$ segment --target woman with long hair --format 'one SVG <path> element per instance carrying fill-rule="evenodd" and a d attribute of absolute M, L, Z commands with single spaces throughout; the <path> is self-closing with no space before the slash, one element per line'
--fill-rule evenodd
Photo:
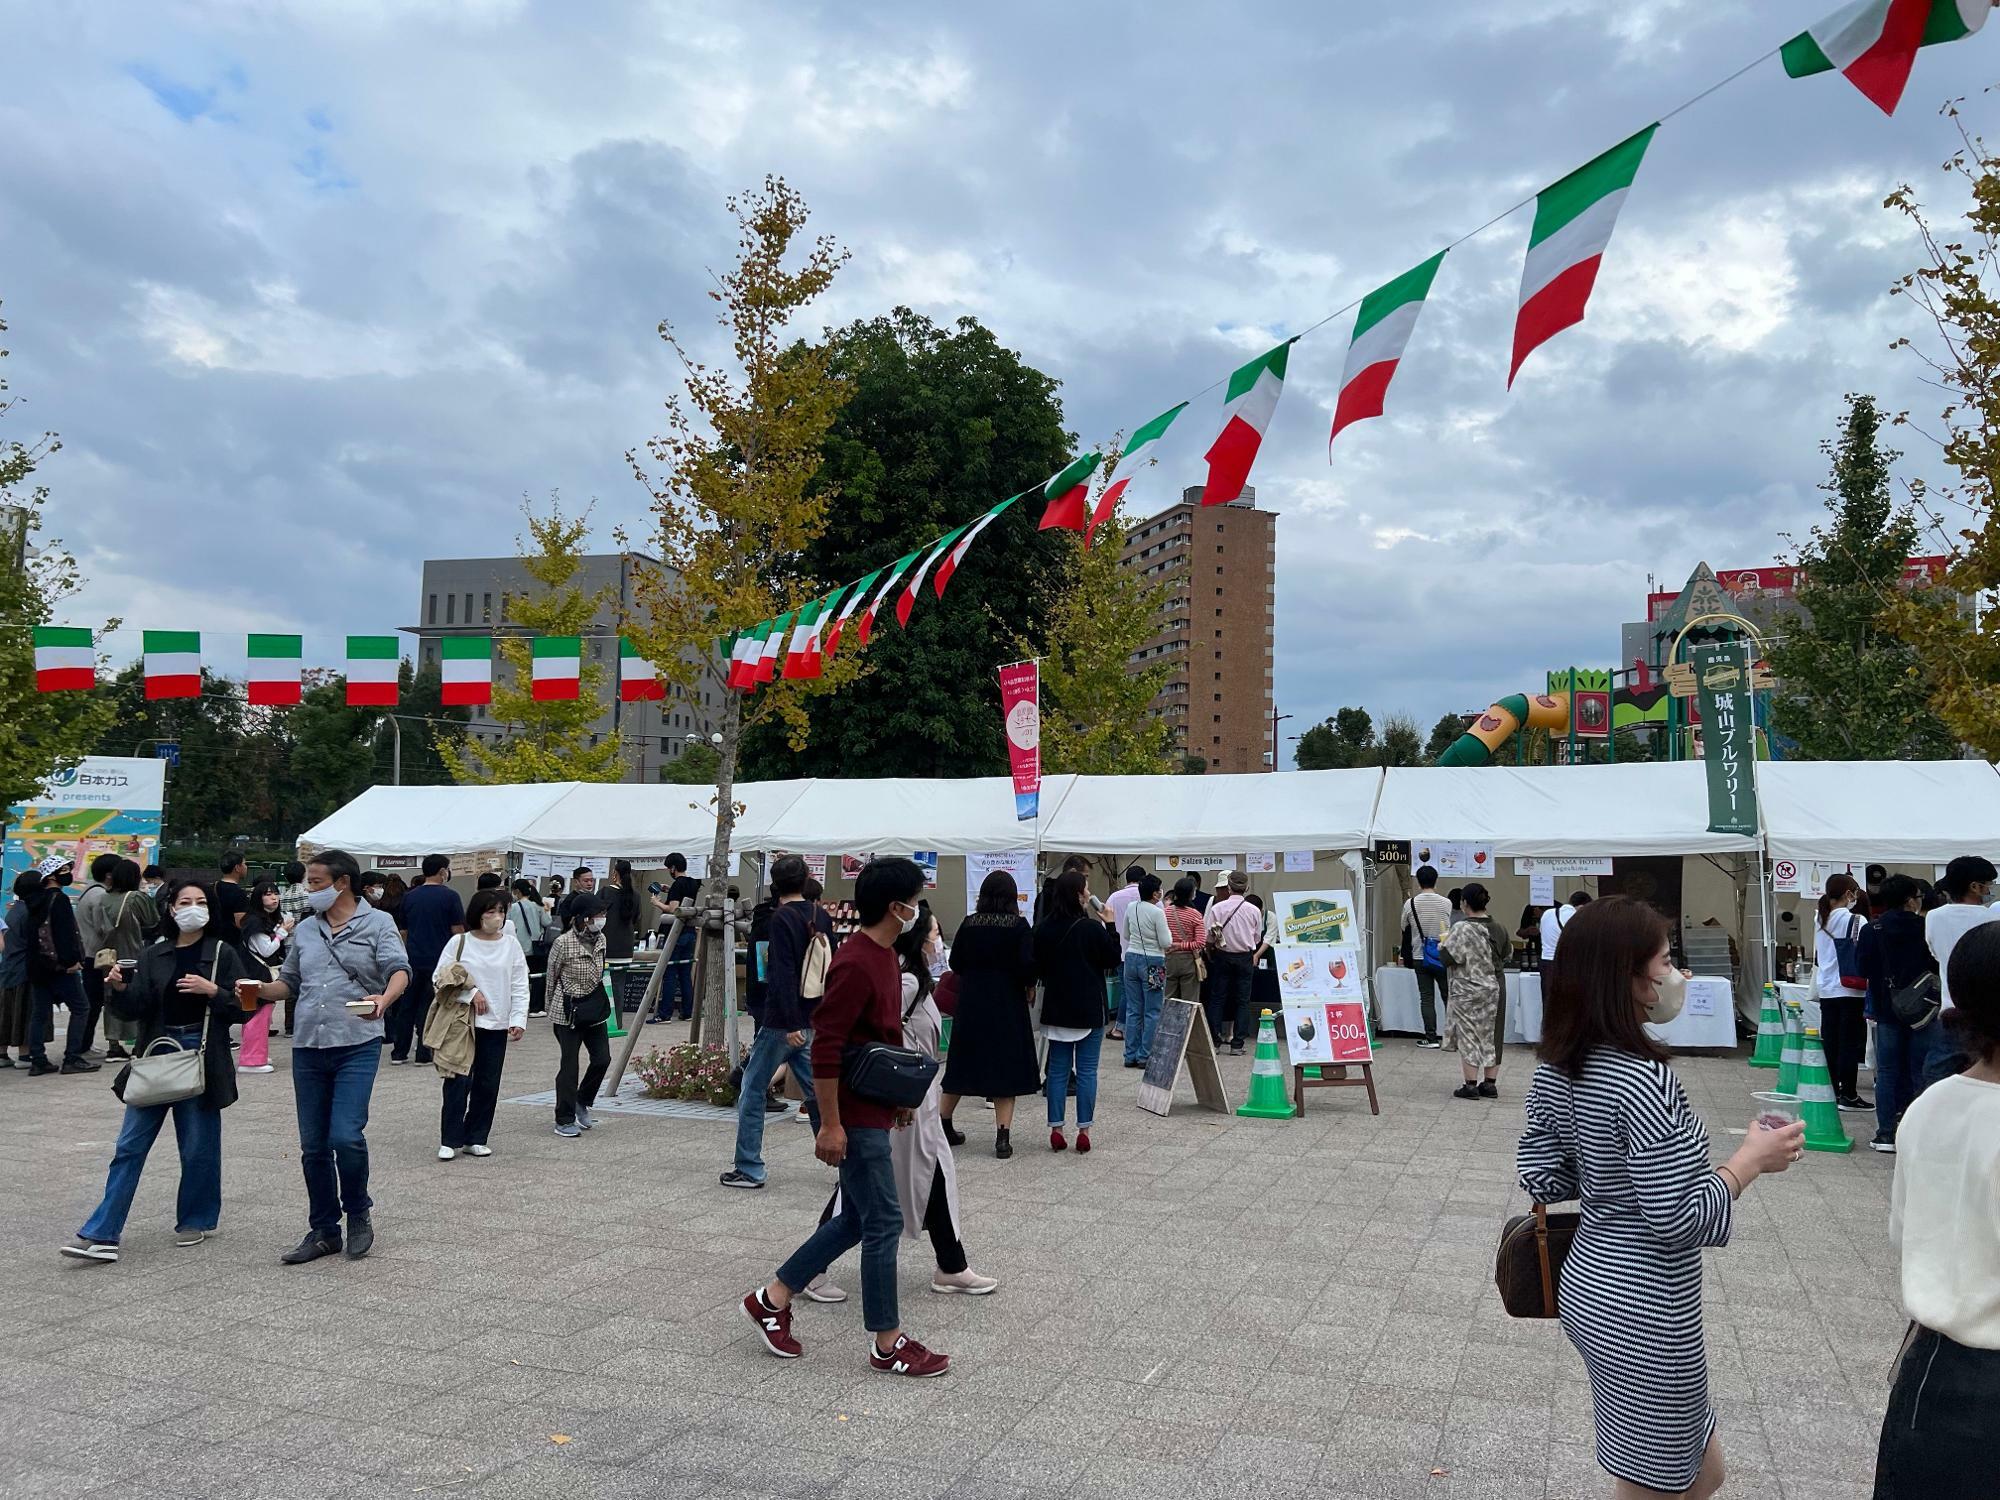
<path fill-rule="evenodd" d="M 1555 1286 L 1559 1320 L 1585 1364 L 1592 1388 L 1598 1463 L 1614 1477 L 1613 1496 L 1628 1500 L 1663 1494 L 1706 1500 L 1722 1483 L 1723 1468 L 1701 1328 L 1702 1247 L 1728 1243 L 1735 1200 L 1759 1174 L 1783 1171 L 1802 1154 L 1802 1124 L 1769 1130 L 1754 1121 L 1728 1163 L 1711 1167 L 1707 1132 L 1645 1023 L 1670 1021 L 1684 997 L 1684 981 L 1672 964 L 1667 921 L 1644 902 L 1612 896 L 1579 909 L 1564 928 L 1545 1001 L 1539 1064 L 1525 1104 L 1527 1127 L 1516 1154 L 1519 1183 L 1539 1204 L 1582 1199 L 1582 1224 Z"/>
<path fill-rule="evenodd" d="M 177 1199 L 176 1245 L 195 1247 L 217 1229 L 222 1205 L 221 1111 L 237 1101 L 237 1083 L 229 1045 L 229 1027 L 244 1015 L 236 995 L 237 982 L 250 977 L 240 951 L 224 932 L 207 888 L 198 881 L 169 882 L 161 894 L 170 934 L 146 949 L 131 972 L 117 966 L 107 973 L 107 1004 L 138 1025 L 137 1055 L 164 1037 L 181 1047 L 201 1050 L 203 1092 L 177 1102 L 154 1105 L 128 1104 L 108 1173 L 104 1196 L 63 1256 L 93 1262 L 116 1262 L 123 1230 L 148 1154 L 168 1117 L 173 1118 L 181 1170 Z M 113 1085 L 123 1098 L 129 1067 Z"/>
<path fill-rule="evenodd" d="M 1183 876 L 1175 884 L 1165 912 L 1170 938 L 1164 973 L 1165 999 L 1183 1000 L 1202 1005 L 1203 955 L 1206 941 L 1203 915 L 1195 903 L 1200 887 L 1193 876 Z"/>
<path fill-rule="evenodd" d="M 546 1015 L 546 970 L 548 950 L 553 941 L 553 920 L 543 906 L 532 880 L 520 877 L 512 885 L 513 899 L 508 908 L 508 919 L 516 938 L 527 957 L 530 980 L 528 1016 Z"/>
<path fill-rule="evenodd" d="M 1036 966 L 1030 925 L 1019 915 L 1019 892 L 1009 872 L 995 869 L 981 883 L 975 912 L 958 927 L 949 954 L 949 970 L 958 977 L 957 1009 L 942 1084 L 942 1117 L 948 1127 L 963 1096 L 991 1098 L 996 1122 L 995 1156 L 1003 1160 L 1012 1156 L 1011 1131 L 1017 1096 L 1034 1093 L 1040 1083 L 1030 1006 Z"/>
<path fill-rule="evenodd" d="M 508 924 L 506 894 L 500 888 L 477 891 L 466 910 L 466 930 L 446 946 L 432 976 L 434 985 L 452 965 L 461 965 L 470 978 L 474 1052 L 469 1073 L 443 1079 L 438 1159 L 451 1160 L 461 1151 L 477 1159 L 491 1155 L 489 1137 L 498 1097 L 508 1042 L 519 1040 L 524 1033 L 529 997 L 528 961 Z"/>
<path fill-rule="evenodd" d="M 278 978 L 291 928 L 281 909 L 281 898 L 273 882 L 258 881 L 249 892 L 248 907 L 240 930 L 248 973 L 260 982 L 272 982 Z M 254 1014 L 243 1018 L 238 1067 L 241 1072 L 267 1074 L 275 1071 L 269 1060 L 269 1037 L 274 1006 L 261 1002 Z"/>
<path fill-rule="evenodd" d="M 605 925 L 603 930 L 607 961 L 630 961 L 635 948 L 641 907 L 632 864 L 626 859 L 613 859 L 611 863 L 608 887 L 599 893 L 605 900 Z"/>
<path fill-rule="evenodd" d="M 1085 1154 L 1093 1148 L 1090 1138 L 1097 1092 L 1099 1055 L 1106 1017 L 1105 975 L 1122 961 L 1115 925 L 1115 914 L 1107 907 L 1089 908 L 1086 878 L 1080 871 L 1066 871 L 1049 888 L 1042 918 L 1033 933 L 1036 965 L 1043 991 L 1042 1026 L 1048 1041 L 1045 1093 L 1052 1152 L 1068 1149 L 1064 1134 L 1068 1081 L 1073 1068 L 1077 1078 L 1077 1151 Z"/>
<path fill-rule="evenodd" d="M 1851 876 L 1841 873 L 1831 875 L 1818 902 L 1815 929 L 1815 996 L 1820 1009 L 1820 1032 L 1837 1104 L 1842 1111 L 1864 1112 L 1874 1107 L 1858 1094 L 1858 1073 L 1864 1057 L 1867 1037 L 1866 988 L 1859 961 L 1859 941 L 1866 924 L 1862 887 Z"/>

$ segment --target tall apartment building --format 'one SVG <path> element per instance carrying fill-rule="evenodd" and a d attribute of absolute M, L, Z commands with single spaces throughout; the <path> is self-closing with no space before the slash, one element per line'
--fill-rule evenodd
<path fill-rule="evenodd" d="M 1254 487 L 1226 506 L 1203 508 L 1201 486 L 1185 488 L 1182 502 L 1132 527 L 1120 561 L 1152 583 L 1168 583 L 1157 632 L 1127 660 L 1133 671 L 1168 661 L 1172 672 L 1150 709 L 1170 723 L 1176 755 L 1204 759 L 1210 772 L 1250 772 L 1271 769 L 1276 515 L 1256 509 Z"/>
<path fill-rule="evenodd" d="M 705 681 L 687 693 L 670 686 L 666 700 L 626 703 L 619 701 L 617 619 L 636 610 L 636 572 L 660 564 L 639 552 L 586 556 L 574 583 L 587 594 L 608 589 L 608 600 L 582 639 L 585 662 L 603 667 L 598 689 L 602 710 L 592 738 L 618 733 L 625 740 L 628 782 L 653 782 L 662 778 L 667 765 L 685 753 L 687 737 L 714 733 L 719 704 L 719 689 Z M 441 642 L 446 636 L 527 634 L 508 622 L 512 598 L 540 590 L 518 557 L 428 560 L 424 563 L 417 624 L 402 628 L 417 638 L 418 665 L 436 665 Z M 475 708 L 468 730 L 475 740 L 495 744 L 506 737 L 509 729 Z"/>

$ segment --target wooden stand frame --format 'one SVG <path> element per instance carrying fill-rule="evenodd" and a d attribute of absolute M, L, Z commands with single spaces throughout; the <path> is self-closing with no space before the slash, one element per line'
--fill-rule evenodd
<path fill-rule="evenodd" d="M 1302 1118 L 1306 1115 L 1306 1095 L 1308 1090 L 1322 1088 L 1366 1087 L 1372 1115 L 1380 1115 L 1379 1100 L 1372 1076 L 1372 1062 L 1353 1064 L 1319 1064 L 1319 1078 L 1307 1078 L 1304 1065 L 1292 1067 L 1295 1116 Z M 1349 1077 L 1349 1070 L 1358 1068 L 1361 1077 Z"/>

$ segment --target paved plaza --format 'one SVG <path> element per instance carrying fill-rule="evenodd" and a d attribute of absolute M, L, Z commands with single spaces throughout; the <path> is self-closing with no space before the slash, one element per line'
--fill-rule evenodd
<path fill-rule="evenodd" d="M 581 1141 L 555 1138 L 546 1106 L 501 1105 L 490 1160 L 435 1161 L 439 1083 L 430 1068 L 382 1068 L 370 1131 L 379 1244 L 366 1261 L 279 1265 L 305 1228 L 285 1042 L 224 1119 L 224 1233 L 195 1250 L 174 1247 L 172 1132 L 162 1133 L 115 1267 L 57 1258 L 99 1194 L 120 1114 L 105 1072 L 85 1078 L 0 1074 L 0 1234 L 8 1268 L 0 1347 L 0 1494 L 50 1500 L 427 1495 L 502 1500 L 800 1497 L 996 1500 L 1055 1495 L 1140 1500 L 1604 1496 L 1582 1366 L 1554 1324 L 1509 1321 L 1490 1286 L 1501 1220 L 1524 1206 L 1511 1167 L 1531 1058 L 1510 1049 L 1497 1103 L 1456 1101 L 1457 1059 L 1390 1040 L 1377 1067 L 1384 1113 L 1372 1119 L 1361 1090 L 1315 1092 L 1306 1121 L 1235 1120 L 1180 1103 L 1167 1120 L 1141 1112 L 1111 1044 L 1092 1155 L 1048 1154 L 1039 1099 L 1022 1103 L 1012 1161 L 991 1157 L 991 1113 L 962 1105 L 959 1168 L 972 1266 L 1002 1282 L 983 1300 L 930 1294 L 928 1244 L 904 1242 L 901 1279 L 905 1325 L 954 1360 L 944 1380 L 902 1381 L 866 1369 L 854 1255 L 834 1269 L 853 1301 L 799 1308 L 802 1361 L 767 1356 L 736 1304 L 809 1230 L 833 1185 L 800 1124 L 773 1120 L 766 1142 L 773 1186 L 759 1194 L 720 1189 L 733 1129 L 718 1119 L 607 1113 Z M 1738 1209 L 1735 1243 L 1708 1256 L 1706 1328 L 1734 1498 L 1844 1500 L 1867 1495 L 1889 1364 L 1903 1330 L 1885 1221 L 1893 1160 L 1859 1149 L 1759 1182 Z M 1758 1079 L 1737 1056 L 1681 1059 L 1680 1075 L 1725 1155 Z M 504 1099 L 550 1089 L 556 1049 L 542 1020 L 510 1054 Z M 1240 1102 L 1250 1061 L 1225 1059 L 1224 1076 Z"/>

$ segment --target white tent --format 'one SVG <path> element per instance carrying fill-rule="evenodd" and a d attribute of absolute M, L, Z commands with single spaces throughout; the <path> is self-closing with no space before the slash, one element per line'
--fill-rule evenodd
<path fill-rule="evenodd" d="M 1035 847 L 1037 823 L 1019 821 L 1010 777 L 953 779 L 821 779 L 811 782 L 785 812 L 759 834 L 739 826 L 734 842 L 737 849 L 782 849 L 801 853 L 902 854 L 923 850 L 948 855 L 995 853 Z M 1046 828 L 1071 795 L 1076 776 L 1046 776 L 1040 789 L 1040 823 Z"/>
<path fill-rule="evenodd" d="M 2000 848 L 2000 776 L 1988 762 L 1972 760 L 1920 762 L 1770 762 L 1757 765 L 1758 794 L 1769 851 L 1773 859 L 1921 864 L 1945 863 L 1960 854 L 1993 857 Z"/>
<path fill-rule="evenodd" d="M 301 835 L 300 846 L 343 849 L 364 854 L 400 856 L 518 849 L 521 831 L 570 795 L 576 782 L 501 786 L 373 786 Z"/>
<path fill-rule="evenodd" d="M 1072 852 L 1222 854 L 1237 856 L 1248 850 L 1352 850 L 1366 848 L 1381 779 L 1379 768 L 1193 776 L 1082 776 L 1044 828 L 1043 847 Z"/>
<path fill-rule="evenodd" d="M 623 858 L 655 863 L 671 851 L 706 854 L 714 841 L 713 789 L 709 786 L 668 784 L 573 783 L 559 801 L 522 827 L 508 847 L 522 852 L 581 858 Z M 772 841 L 769 832 L 814 784 L 810 779 L 744 783 L 735 788 L 733 799 L 740 807 L 732 843 L 736 850 L 788 847 Z"/>
<path fill-rule="evenodd" d="M 1373 822 L 1375 838 L 1457 840 L 1489 845 L 1496 857 L 1688 855 L 1758 849 L 1758 836 L 1710 833 L 1704 767 L 1694 762 L 1544 767 L 1465 767 L 1391 768 L 1385 775 Z"/>

